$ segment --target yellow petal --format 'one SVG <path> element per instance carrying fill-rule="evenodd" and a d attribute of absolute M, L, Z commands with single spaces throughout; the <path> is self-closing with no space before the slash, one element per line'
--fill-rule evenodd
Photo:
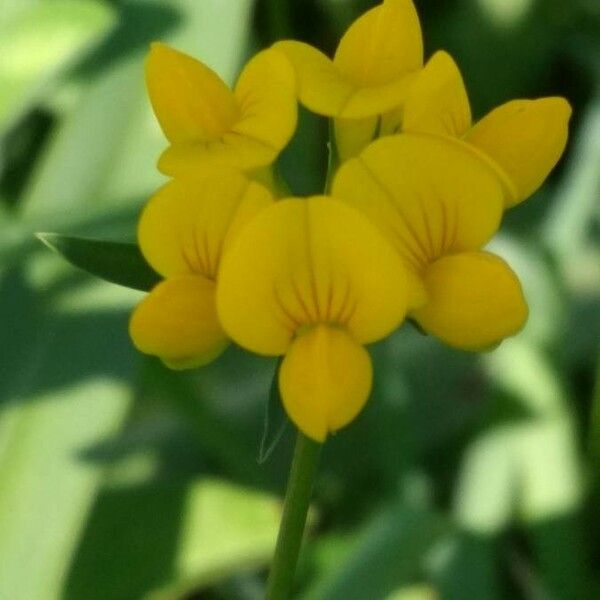
<path fill-rule="evenodd" d="M 344 162 L 357 155 L 371 142 L 381 137 L 398 134 L 401 130 L 404 110 L 404 105 L 399 105 L 394 108 L 376 116 L 360 119 L 334 119 L 334 125 L 335 141 L 340 162 Z M 412 80 L 407 80 L 408 89 L 411 89 L 410 84 Z"/>
<path fill-rule="evenodd" d="M 229 130 L 216 141 L 197 141 L 172 145 L 163 152 L 158 162 L 158 169 L 166 175 L 177 178 L 186 178 L 193 177 L 194 173 L 205 166 L 224 167 L 232 167 L 244 171 L 252 171 L 258 168 L 271 164 L 277 156 L 277 151 L 263 142 Z"/>
<path fill-rule="evenodd" d="M 237 170 L 225 168 L 212 168 L 208 170 L 201 170 L 191 179 L 170 181 L 153 196 L 144 209 L 138 225 L 138 239 L 144 257 L 159 273 L 166 277 L 182 274 L 197 273 L 213 280 L 216 276 L 224 249 L 243 224 L 273 201 L 268 191 L 257 183 L 249 181 Z"/>
<path fill-rule="evenodd" d="M 297 89 L 298 98 L 302 104 L 315 113 L 330 116 L 338 115 L 355 90 L 355 86 L 350 82 L 343 79 L 331 60 L 324 54 L 315 48 L 305 43 L 291 40 L 284 40 L 273 45 L 273 48 L 281 52 L 288 58 L 296 73 Z"/>
<path fill-rule="evenodd" d="M 235 87 L 233 95 L 227 88 L 228 100 L 221 108 L 227 113 L 227 119 L 221 119 L 218 127 L 212 127 L 210 136 L 197 129 L 189 129 L 189 135 L 172 139 L 173 143 L 160 157 L 158 167 L 163 173 L 175 177 L 187 177 L 194 174 L 200 166 L 210 165 L 235 167 L 245 171 L 250 171 L 271 164 L 293 135 L 297 119 L 296 83 L 294 71 L 286 57 L 274 50 L 267 50 L 257 54 L 244 68 Z M 193 90 L 195 103 L 208 102 L 206 107 L 186 106 L 186 114 L 192 114 L 194 110 L 201 108 L 204 118 L 210 118 L 214 111 L 211 102 L 225 102 L 217 97 L 209 86 L 207 91 L 196 85 Z M 181 55 L 196 66 L 205 67 L 185 55 Z M 161 99 L 166 94 L 159 85 L 157 93 Z M 164 112 L 170 115 L 175 111 L 169 106 Z M 187 124 L 181 120 L 182 129 Z M 228 107 L 231 103 L 232 112 Z"/>
<path fill-rule="evenodd" d="M 315 197 L 307 199 L 285 199 L 274 204 L 251 221 L 232 244 L 222 263 L 217 292 L 217 305 L 223 327 L 234 340 L 247 349 L 262 354 L 273 355 L 284 354 L 297 331 L 318 323 L 329 323 L 346 327 L 360 343 L 368 343 L 384 337 L 400 324 L 406 311 L 406 275 L 401 263 L 393 249 L 367 220 L 357 212 L 340 202 L 324 197 Z"/>
<path fill-rule="evenodd" d="M 507 206 L 512 206 L 524 200 L 539 188 L 558 161 L 566 146 L 568 135 L 568 124 L 572 111 L 570 105 L 563 97 L 549 97 L 535 100 L 515 100 L 502 105 L 492 111 L 475 125 L 464 139 L 490 157 L 511 182 L 511 193 L 507 201 Z"/>
<path fill-rule="evenodd" d="M 241 135 L 261 143 L 274 151 L 274 159 L 290 140 L 296 128 L 297 118 L 296 84 L 294 70 L 284 55 L 273 49 L 261 51 L 251 59 L 243 70 L 235 87 L 235 95 L 242 114 L 231 130 L 234 134 Z"/>
<path fill-rule="evenodd" d="M 446 135 L 460 138 L 468 131 L 471 125 L 471 115 L 469 101 L 461 74 L 451 56 L 445 52 L 439 51 L 431 58 L 415 80 L 408 94 L 404 108 L 403 125 L 403 131 L 417 133 L 428 133 L 438 135 Z"/>
<path fill-rule="evenodd" d="M 337 152 L 340 162 L 343 162 L 357 155 L 372 141 L 377 137 L 378 127 L 381 122 L 381 117 L 375 117 L 363 119 L 335 119 L 334 124 L 334 133 Z"/>
<path fill-rule="evenodd" d="M 227 223 L 221 221 L 223 227 L 220 231 L 225 232 L 220 253 L 218 257 L 219 268 L 223 258 L 233 243 L 247 225 L 250 222 L 261 212 L 273 204 L 273 196 L 264 186 L 253 181 L 248 181 L 247 185 L 238 201 L 237 207 L 230 213 L 230 217 Z M 220 239 L 216 234 L 213 239 Z M 216 211 L 217 216 L 222 208 Z"/>
<path fill-rule="evenodd" d="M 422 67 L 423 59 L 423 44 L 419 19 L 412 0 L 384 0 L 381 4 L 365 13 L 355 21 L 343 36 L 335 54 L 334 63 L 344 77 L 358 86 L 363 87 L 377 86 L 388 83 Z"/>
<path fill-rule="evenodd" d="M 388 112 L 403 104 L 410 89 L 417 75 L 416 73 L 410 73 L 385 83 L 375 86 L 356 88 L 352 95 L 348 97 L 346 101 L 335 116 L 347 119 L 360 119 Z"/>
<path fill-rule="evenodd" d="M 323 443 L 328 433 L 336 431 L 351 422 L 359 413 L 368 399 L 372 384 L 372 365 L 367 351 L 344 330 L 320 325 L 303 333 L 294 340 L 281 366 L 279 380 L 282 400 L 288 416 L 306 436 Z"/>
<path fill-rule="evenodd" d="M 194 140 L 207 141 L 217 139 L 234 122 L 238 115 L 238 109 L 233 95 L 217 74 L 205 65 L 189 56 L 161 43 L 153 43 L 146 64 L 146 82 L 150 99 L 157 118 L 167 138 L 173 143 L 184 143 Z"/>
<path fill-rule="evenodd" d="M 160 357 L 170 367 L 176 369 L 194 368 L 207 364 L 216 358 L 227 346 L 228 340 L 219 323 L 215 307 L 215 287 L 213 282 L 199 276 L 180 276 L 161 281 L 136 308 L 131 317 L 129 329 L 134 345 L 142 352 Z"/>
<path fill-rule="evenodd" d="M 435 262 L 429 267 L 424 276 L 429 302 L 411 314 L 425 330 L 452 346 L 467 350 L 478 350 L 487 348 L 516 333 L 521 329 L 527 319 L 528 311 L 520 284 L 515 274 L 501 258 L 486 252 L 472 252 L 446 256 Z"/>
<path fill-rule="evenodd" d="M 296 73 L 298 98 L 302 104 L 315 113 L 327 116 L 349 119 L 360 119 L 374 116 L 392 109 L 402 103 L 416 74 L 409 72 L 380 84 L 369 86 L 363 86 L 346 78 L 336 67 L 331 60 L 318 50 L 305 43 L 288 40 L 276 43 L 273 47 L 283 53 L 290 61 Z"/>
<path fill-rule="evenodd" d="M 289 196 L 290 192 L 286 181 L 275 164 L 259 168 L 247 172 L 246 175 L 252 180 L 267 188 L 274 198 L 280 198 Z"/>
<path fill-rule="evenodd" d="M 412 272 L 418 274 L 430 263 L 446 253 L 479 248 L 487 242 L 498 228 L 503 210 L 503 196 L 501 186 L 491 170 L 469 151 L 450 140 L 426 136 L 404 134 L 383 138 L 369 145 L 359 156 L 344 163 L 334 179 L 332 194 L 361 211 L 387 236 Z"/>

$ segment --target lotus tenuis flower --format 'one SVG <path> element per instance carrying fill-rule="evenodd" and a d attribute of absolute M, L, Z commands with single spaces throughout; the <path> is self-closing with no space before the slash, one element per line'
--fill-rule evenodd
<path fill-rule="evenodd" d="M 200 170 L 193 179 L 171 181 L 159 190 L 150 200 L 143 211 L 138 225 L 138 239 L 141 250 L 148 263 L 164 278 L 136 308 L 130 320 L 130 333 L 136 347 L 142 352 L 160 357 L 171 368 L 181 369 L 202 366 L 217 357 L 228 345 L 228 338 L 218 320 L 215 303 L 215 292 L 221 261 L 232 241 L 247 221 L 273 202 L 272 196 L 263 186 L 249 180 L 237 170 L 223 167 L 214 167 L 209 170 Z"/>
<path fill-rule="evenodd" d="M 242 71 L 232 92 L 210 67 L 186 55 L 161 43 L 153 43 L 146 65 L 146 82 L 153 109 L 170 146 L 160 157 L 158 168 L 167 175 L 178 176 L 192 174 L 198 167 L 213 164 L 237 167 L 245 171 L 252 171 L 270 165 L 289 141 L 296 127 L 297 105 L 295 94 L 295 76 L 289 61 L 276 50 L 264 50 L 255 55 Z"/>
<path fill-rule="evenodd" d="M 275 43 L 274 47 L 287 55 L 293 65 L 297 75 L 299 100 L 312 112 L 334 118 L 338 153 L 344 159 L 356 153 L 376 135 L 392 133 L 397 129 L 400 115 L 399 110 L 413 81 L 423 65 L 423 42 L 419 19 L 412 0 L 384 0 L 381 4 L 363 14 L 351 25 L 342 38 L 332 60 L 315 48 L 302 42 L 287 40 Z"/>
<path fill-rule="evenodd" d="M 571 114 L 569 103 L 562 97 L 548 97 L 532 100 L 522 99 L 510 101 L 496 108 L 476 123 L 472 123 L 470 105 L 462 77 L 456 64 L 447 53 L 440 51 L 432 57 L 416 79 L 407 96 L 403 111 L 402 131 L 440 136 L 457 141 L 473 152 L 491 167 L 502 182 L 506 206 L 510 207 L 526 199 L 540 187 L 563 153 L 568 137 L 568 124 Z"/>
<path fill-rule="evenodd" d="M 320 442 L 330 433 L 349 423 L 360 412 L 371 390 L 372 370 L 370 358 L 363 346 L 381 339 L 399 326 L 407 311 L 407 278 L 401 260 L 389 243 L 368 220 L 351 207 L 327 197 L 313 197 L 306 199 L 285 199 L 275 203 L 251 221 L 234 241 L 222 262 L 217 289 L 217 307 L 222 326 L 229 336 L 243 347 L 258 354 L 271 356 L 286 355 L 280 368 L 279 383 L 283 403 L 289 416 L 306 435 Z"/>
<path fill-rule="evenodd" d="M 369 145 L 361 154 L 342 165 L 333 183 L 332 194 L 365 214 L 392 243 L 409 271 L 414 305 L 409 314 L 426 331 L 435 335 L 451 346 L 469 350 L 484 349 L 517 332 L 527 319 L 527 308 L 519 281 L 508 265 L 499 257 L 482 249 L 499 227 L 504 208 L 503 189 L 492 170 L 468 150 L 443 138 L 404 134 L 383 138 Z"/>
<path fill-rule="evenodd" d="M 209 66 L 161 43 L 153 43 L 146 65 L 146 81 L 151 104 L 169 145 L 159 159 L 158 170 L 173 178 L 150 199 L 139 220 L 138 242 L 145 259 L 163 278 L 132 312 L 129 331 L 136 348 L 175 369 L 197 368 L 215 359 L 232 340 L 253 353 L 282 357 L 277 381 L 285 410 L 299 431 L 280 533 L 267 589 L 267 598 L 289 596 L 319 452 L 319 443 L 357 417 L 371 393 L 373 370 L 366 346 L 391 334 L 407 316 L 449 345 L 466 350 L 484 350 L 521 330 L 529 312 L 518 277 L 502 258 L 484 249 L 499 227 L 505 209 L 524 200 L 540 186 L 565 149 L 571 108 L 559 97 L 508 101 L 474 124 L 462 76 L 449 54 L 438 51 L 424 67 L 420 22 L 412 0 L 385 0 L 356 20 L 344 34 L 332 59 L 307 44 L 286 39 L 255 55 L 243 69 L 232 91 Z M 334 141 L 326 187 L 330 195 L 274 200 L 272 193 L 253 179 L 273 176 L 273 164 L 294 133 L 297 122 L 297 99 L 313 112 L 334 119 Z"/>

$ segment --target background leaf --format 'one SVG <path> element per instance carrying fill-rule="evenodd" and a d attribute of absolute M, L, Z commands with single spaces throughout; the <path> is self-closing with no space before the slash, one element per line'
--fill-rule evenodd
<path fill-rule="evenodd" d="M 113 242 L 47 233 L 38 233 L 37 237 L 48 247 L 62 256 L 73 265 L 107 281 L 138 290 L 149 291 L 162 279 L 146 262 L 137 245 L 132 243 Z"/>
<path fill-rule="evenodd" d="M 65 598 L 92 600 L 110 598 L 151 598 L 155 600 L 180 597 L 188 591 L 217 581 L 233 569 L 249 569 L 266 564 L 274 549 L 280 515 L 279 504 L 271 497 L 213 479 L 202 479 L 190 485 L 139 485 L 132 489 L 120 487 L 106 489 L 98 499 L 97 509 L 89 524 L 71 576 Z M 98 577 L 98 563 L 103 565 L 105 577 Z M 148 529 L 152 532 L 150 544 Z"/>
<path fill-rule="evenodd" d="M 293 437 L 286 432 L 264 464 L 257 461 L 275 360 L 251 355 L 232 345 L 218 361 L 194 373 L 171 373 L 156 359 L 136 355 L 127 336 L 127 318 L 142 293 L 102 281 L 70 266 L 35 240 L 35 231 L 56 231 L 69 238 L 132 242 L 141 206 L 164 180 L 154 166 L 166 142 L 150 108 L 143 81 L 143 61 L 150 41 L 161 40 L 206 62 L 231 83 L 250 54 L 284 36 L 307 41 L 332 55 L 343 29 L 376 0 L 18 0 L 0 0 L 0 340 L 0 599 L 52 600 L 60 598 L 261 600 L 277 511 L 289 470 Z M 535 197 L 505 214 L 502 232 L 492 246 L 519 272 L 530 308 L 529 324 L 518 337 L 483 355 L 457 352 L 406 327 L 370 349 L 376 374 L 372 397 L 358 419 L 328 441 L 314 492 L 313 520 L 296 583 L 297 598 L 410 598 L 452 600 L 568 600 L 600 597 L 600 502 L 595 477 L 597 459 L 588 456 L 589 439 L 599 439 L 599 419 L 591 418 L 593 390 L 597 390 L 600 331 L 600 214 L 598 210 L 598 91 L 600 84 L 600 11 L 591 0 L 450 0 L 440 3 L 417 0 L 428 56 L 441 47 L 452 52 L 462 68 L 476 117 L 512 97 L 566 95 L 574 109 L 567 154 Z M 298 132 L 277 165 L 296 194 L 321 193 L 325 173 L 327 121 L 301 108 Z"/>
<path fill-rule="evenodd" d="M 0 18 L 0 36 L 2 47 L 0 54 L 0 132 L 4 131 L 28 110 L 56 75 L 65 69 L 94 43 L 98 41 L 115 24 L 115 16 L 110 6 L 103 2 L 92 0 L 47 0 L 40 2 L 24 2 L 10 10 L 5 10 Z"/>
<path fill-rule="evenodd" d="M 237 69 L 246 45 L 251 2 L 196 2 L 188 0 L 165 1 L 157 12 L 155 1 L 134 0 L 114 5 L 117 25 L 104 43 L 110 47 L 119 47 L 119 40 L 131 40 L 130 29 L 122 27 L 122 14 L 126 14 L 133 28 L 149 22 L 143 18 L 131 20 L 131 12 L 156 19 L 135 46 L 124 44 L 124 51 L 99 67 L 79 72 L 83 84 L 65 114 L 58 114 L 42 156 L 34 165 L 16 205 L 7 213 L 0 247 L 3 259 L 0 298 L 10 317 L 0 323 L 2 339 L 7 344 L 0 365 L 3 381 L 0 393 L 0 538 L 0 591 L 14 600 L 49 600 L 62 597 L 71 567 L 105 477 L 104 465 L 84 460 L 84 451 L 117 434 L 126 423 L 139 381 L 137 360 L 126 334 L 127 315 L 140 294 L 102 283 L 77 272 L 36 243 L 32 232 L 52 228 L 71 234 L 93 234 L 94 238 L 132 239 L 139 206 L 161 181 L 153 165 L 165 142 L 153 120 L 143 87 L 143 58 L 149 41 L 160 36 L 196 55 L 206 53 L 216 68 L 230 77 Z M 226 48 L 214 44 L 235 22 L 235 42 Z M 94 573 L 102 579 L 105 566 L 99 565 Z"/>

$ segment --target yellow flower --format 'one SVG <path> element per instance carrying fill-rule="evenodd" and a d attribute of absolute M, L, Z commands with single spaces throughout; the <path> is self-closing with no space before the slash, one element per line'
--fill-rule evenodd
<path fill-rule="evenodd" d="M 355 154 L 366 141 L 370 141 L 378 124 L 384 131 L 391 130 L 397 120 L 395 111 L 403 102 L 413 80 L 423 65 L 423 43 L 419 20 L 412 0 L 384 0 L 381 4 L 366 12 L 353 23 L 343 36 L 332 60 L 318 50 L 304 43 L 287 40 L 276 43 L 273 47 L 285 53 L 293 65 L 297 74 L 299 100 L 312 112 L 335 118 L 336 135 L 338 151 L 342 159 Z"/>
<path fill-rule="evenodd" d="M 283 403 L 290 418 L 309 437 L 322 442 L 328 434 L 346 425 L 359 413 L 367 399 L 371 388 L 372 370 L 370 359 L 363 345 L 379 340 L 395 329 L 404 317 L 407 305 L 407 289 L 405 269 L 391 246 L 362 215 L 338 201 L 323 196 L 304 199 L 287 198 L 274 204 L 249 223 L 233 243 L 222 264 L 217 290 L 217 308 L 222 325 L 231 338 L 250 351 L 265 355 L 285 355 L 280 371 L 279 382 Z"/>
<path fill-rule="evenodd" d="M 404 107 L 402 128 L 404 132 L 428 134 L 453 139 L 476 154 L 495 170 L 503 185 L 506 207 L 513 206 L 526 199 L 539 188 L 558 161 L 566 146 L 571 109 L 567 101 L 560 97 L 549 97 L 532 100 L 514 100 L 499 106 L 473 125 L 468 97 L 459 69 L 451 57 L 446 52 L 438 52 L 429 61 L 416 80 L 408 94 Z"/>
<path fill-rule="evenodd" d="M 146 82 L 152 106 L 164 133 L 171 145 L 160 157 L 158 168 L 165 174 L 178 177 L 194 172 L 199 165 L 208 163 L 235 167 L 248 171 L 270 165 L 289 141 L 295 130 L 297 117 L 297 105 L 295 97 L 295 75 L 286 58 L 274 50 L 265 50 L 255 55 L 242 71 L 232 92 L 215 72 L 202 63 L 161 43 L 153 43 L 146 65 Z"/>
<path fill-rule="evenodd" d="M 342 165 L 333 182 L 332 194 L 363 212 L 392 243 L 409 271 L 412 285 L 421 291 L 421 302 L 408 313 L 425 330 L 437 336 L 450 345 L 463 349 L 476 350 L 488 347 L 517 332 L 527 319 L 527 309 L 518 278 L 502 259 L 481 249 L 498 229 L 504 208 L 502 187 L 494 173 L 466 148 L 440 137 L 405 134 L 385 137 L 369 145 L 361 154 Z"/>
<path fill-rule="evenodd" d="M 197 367 L 208 363 L 218 356 L 228 344 L 228 339 L 218 320 L 215 303 L 215 288 L 223 255 L 244 225 L 260 211 L 272 203 L 272 197 L 268 191 L 257 183 L 249 181 L 237 170 L 224 167 L 213 167 L 209 170 L 200 170 L 193 179 L 184 181 L 174 180 L 168 183 L 154 195 L 143 210 L 138 227 L 138 239 L 141 250 L 148 263 L 164 278 L 136 308 L 130 320 L 130 334 L 135 345 L 142 352 L 158 356 L 171 368 L 180 369 Z"/>

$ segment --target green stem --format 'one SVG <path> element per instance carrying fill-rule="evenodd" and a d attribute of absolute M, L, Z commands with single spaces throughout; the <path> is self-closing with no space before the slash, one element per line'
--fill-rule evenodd
<path fill-rule="evenodd" d="M 284 600 L 288 598 L 293 584 L 294 576 L 307 516 L 314 478 L 322 445 L 307 437 L 299 430 L 297 438 L 286 494 L 283 513 L 273 561 L 268 579 L 266 600 Z"/>
<path fill-rule="evenodd" d="M 324 193 L 329 195 L 333 183 L 333 179 L 339 165 L 339 157 L 336 144 L 334 119 L 333 118 L 329 120 L 329 130 L 328 153 L 328 161 L 326 178 L 324 188 Z"/>

